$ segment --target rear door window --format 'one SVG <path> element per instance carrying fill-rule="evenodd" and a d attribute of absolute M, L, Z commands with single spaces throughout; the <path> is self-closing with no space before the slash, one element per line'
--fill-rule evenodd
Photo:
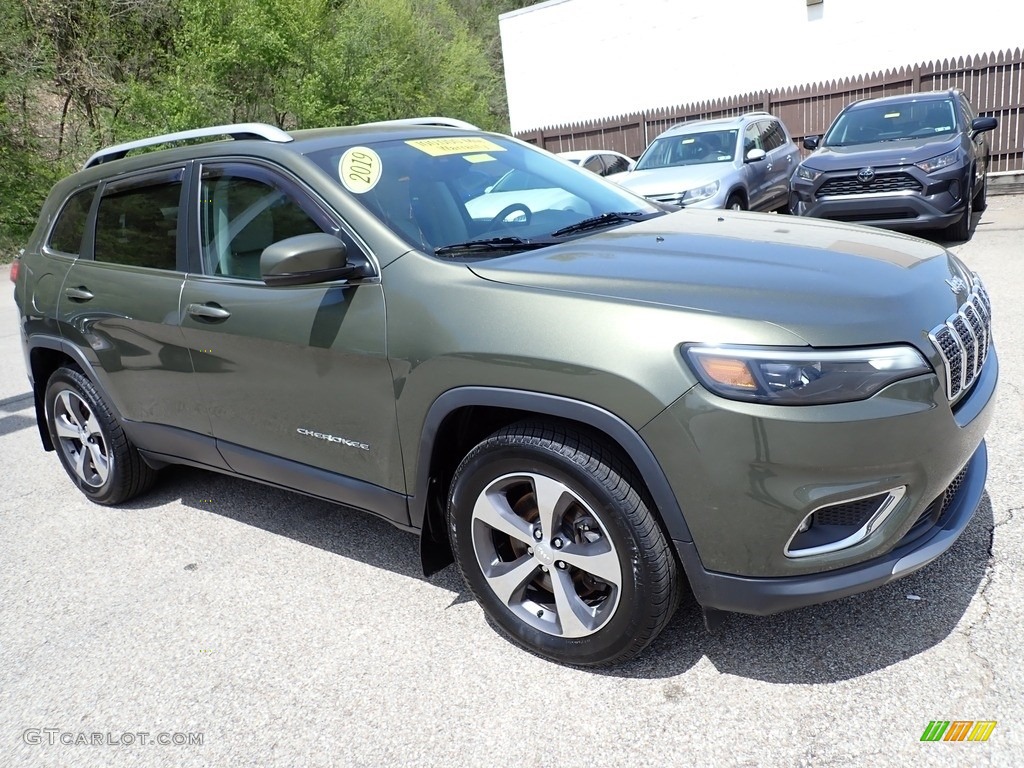
<path fill-rule="evenodd" d="M 104 189 L 97 211 L 93 256 L 95 261 L 175 271 L 178 267 L 178 218 L 182 188 L 183 171 L 177 170 L 141 179 L 132 179 L 108 184 Z"/>

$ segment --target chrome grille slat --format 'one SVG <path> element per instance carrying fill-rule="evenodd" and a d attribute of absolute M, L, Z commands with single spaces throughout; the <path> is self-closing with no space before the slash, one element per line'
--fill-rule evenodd
<path fill-rule="evenodd" d="M 971 292 L 964 304 L 942 324 L 931 331 L 929 337 L 944 363 L 947 399 L 952 402 L 957 400 L 969 390 L 977 379 L 983 367 L 991 342 L 991 302 L 976 272 L 972 277 Z"/>

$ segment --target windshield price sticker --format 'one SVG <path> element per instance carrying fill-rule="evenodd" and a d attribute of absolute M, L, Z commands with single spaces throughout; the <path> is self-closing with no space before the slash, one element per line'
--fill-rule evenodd
<path fill-rule="evenodd" d="M 461 154 L 475 154 L 506 151 L 503 147 L 483 137 L 456 137 L 452 138 L 439 138 L 412 140 L 406 141 L 407 144 L 429 155 L 436 157 Z"/>
<path fill-rule="evenodd" d="M 349 191 L 355 194 L 363 194 L 372 190 L 380 180 L 382 169 L 381 159 L 374 150 L 367 147 L 352 147 L 343 154 L 339 162 L 339 177 L 344 187 Z"/>
<path fill-rule="evenodd" d="M 491 162 L 496 160 L 493 156 L 486 154 L 475 154 L 471 155 L 465 155 L 464 159 L 468 162 L 476 164 L 476 163 Z"/>

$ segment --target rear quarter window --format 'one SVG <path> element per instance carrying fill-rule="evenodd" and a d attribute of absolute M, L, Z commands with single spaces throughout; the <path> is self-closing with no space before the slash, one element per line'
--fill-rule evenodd
<path fill-rule="evenodd" d="M 60 212 L 50 233 L 46 246 L 53 251 L 73 255 L 79 255 L 83 238 L 85 231 L 87 218 L 97 188 L 93 187 L 75 193 L 66 201 Z"/>

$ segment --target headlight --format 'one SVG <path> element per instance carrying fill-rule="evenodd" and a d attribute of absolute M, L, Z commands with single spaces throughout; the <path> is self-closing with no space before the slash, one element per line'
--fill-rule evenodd
<path fill-rule="evenodd" d="M 717 180 L 708 184 L 684 192 L 680 197 L 680 203 L 685 204 L 701 201 L 712 197 L 719 189 L 720 184 Z"/>
<path fill-rule="evenodd" d="M 918 163 L 915 165 L 925 172 L 929 174 L 958 162 L 959 154 L 956 149 L 950 152 Z"/>
<path fill-rule="evenodd" d="M 805 180 L 813 182 L 822 174 L 822 172 L 800 164 L 797 169 L 796 174 L 799 179 Z"/>
<path fill-rule="evenodd" d="M 748 347 L 721 347 L 694 345 L 686 348 L 684 354 L 701 383 L 713 392 L 729 399 L 781 405 L 815 405 L 856 401 L 869 398 L 893 382 L 930 372 L 931 367 L 916 349 L 908 346 L 897 346 L 867 349 L 817 351 L 804 349 Z"/>

